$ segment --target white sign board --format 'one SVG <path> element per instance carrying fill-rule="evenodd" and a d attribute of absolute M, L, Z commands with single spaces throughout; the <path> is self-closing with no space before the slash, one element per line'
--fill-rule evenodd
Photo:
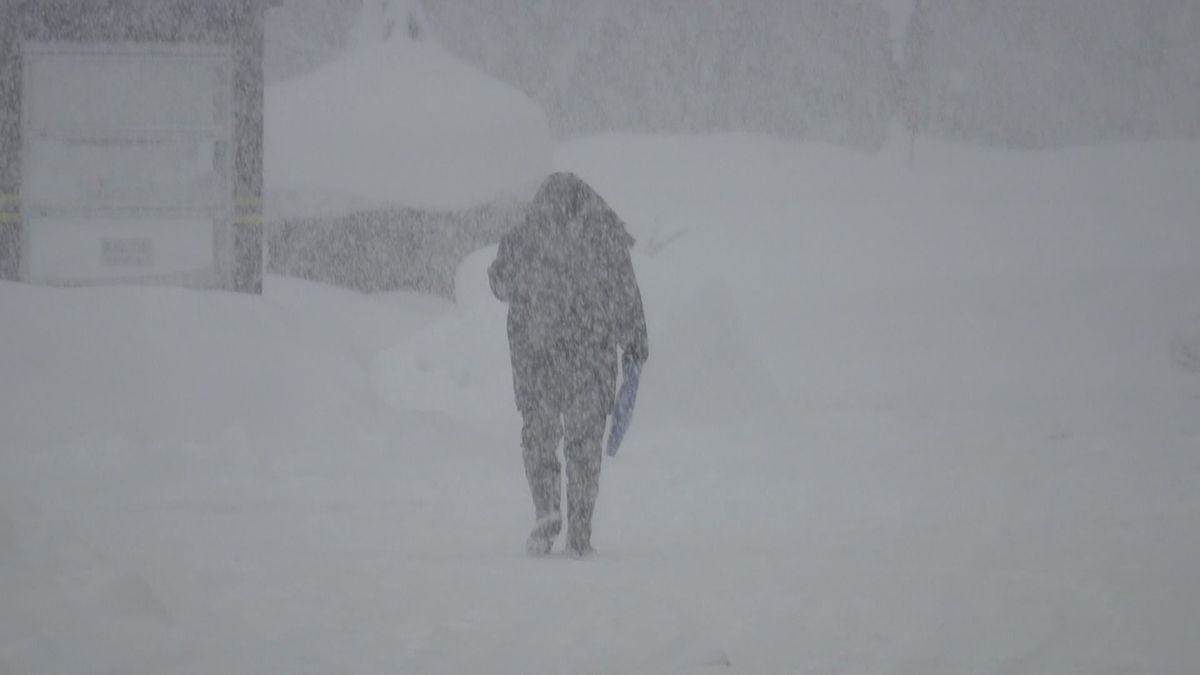
<path fill-rule="evenodd" d="M 26 228 L 23 277 L 33 282 L 64 283 L 180 277 L 217 279 L 228 264 L 232 210 L 232 56 L 227 48 L 186 45 L 27 43 L 22 46 L 22 170 L 21 199 Z"/>

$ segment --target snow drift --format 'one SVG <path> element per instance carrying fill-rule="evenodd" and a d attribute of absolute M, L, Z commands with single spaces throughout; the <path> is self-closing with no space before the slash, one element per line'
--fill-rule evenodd
<path fill-rule="evenodd" d="M 267 203 L 273 217 L 327 215 L 393 206 L 442 211 L 465 209 L 491 202 L 528 198 L 550 168 L 551 148 L 545 115 L 529 98 L 450 55 L 426 32 L 406 29 L 407 21 L 420 18 L 400 16 L 409 3 L 393 2 L 385 15 L 376 2 L 366 4 L 358 43 L 346 55 L 312 73 L 271 86 L 266 90 L 264 168 L 267 189 L 278 197 Z"/>

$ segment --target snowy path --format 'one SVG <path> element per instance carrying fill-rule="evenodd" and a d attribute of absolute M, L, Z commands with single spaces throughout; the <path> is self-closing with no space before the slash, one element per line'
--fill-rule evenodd
<path fill-rule="evenodd" d="M 55 532 L 56 542 L 17 540 L 17 551 L 54 546 L 61 569 L 48 581 L 41 570 L 24 570 L 35 581 L 28 607 L 69 609 L 76 623 L 48 613 L 30 658 L 53 653 L 56 672 L 91 672 L 96 651 L 112 659 L 114 667 L 175 673 L 548 672 L 594 673 L 730 672 L 1185 672 L 1200 592 L 1186 582 L 1200 557 L 1193 483 L 1155 472 L 1113 446 L 1120 441 L 1015 434 L 993 438 L 887 416 L 847 414 L 799 421 L 789 455 L 763 445 L 782 440 L 743 429 L 655 435 L 632 444 L 606 471 L 595 560 L 528 560 L 521 551 L 527 506 L 516 454 L 476 433 L 429 429 L 446 447 L 414 452 L 407 442 L 424 434 L 393 430 L 392 441 L 366 439 L 355 460 L 335 454 L 295 458 L 287 473 L 265 466 L 225 499 L 219 477 L 187 481 L 197 498 L 169 494 L 154 476 L 118 475 L 144 463 L 120 454 L 75 475 L 54 458 L 24 474 L 76 494 L 69 507 L 47 504 L 6 485 L 4 510 L 22 533 Z M 1158 458 L 1198 472 L 1200 459 L 1177 456 Z M 10 671 L 27 673 L 18 650 L 5 652 Z M 87 482 L 119 486 L 119 491 L 79 493 Z M 739 452 L 711 452 L 743 438 Z M 656 484 L 671 475 L 671 491 Z"/>

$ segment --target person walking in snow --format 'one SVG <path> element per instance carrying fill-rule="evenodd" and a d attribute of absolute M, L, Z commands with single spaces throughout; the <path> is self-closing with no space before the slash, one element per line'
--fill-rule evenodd
<path fill-rule="evenodd" d="M 580 558 L 591 554 L 591 520 L 598 493 L 603 439 L 608 416 L 613 410 L 619 358 L 642 364 L 648 358 L 648 340 L 642 303 L 629 252 L 634 242 L 620 219 L 591 187 L 572 173 L 555 173 L 546 178 L 535 196 L 524 221 L 501 239 L 497 256 L 489 268 L 489 279 L 494 296 L 509 305 L 507 326 L 516 403 L 523 417 L 522 440 L 524 465 L 535 508 L 535 525 L 527 541 L 527 553 L 537 556 L 549 554 L 563 524 L 560 503 L 561 468 L 557 447 L 562 440 L 567 473 L 567 552 Z"/>

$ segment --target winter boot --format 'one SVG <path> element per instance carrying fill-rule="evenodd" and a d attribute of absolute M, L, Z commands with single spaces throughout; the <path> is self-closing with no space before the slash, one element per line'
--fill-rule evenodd
<path fill-rule="evenodd" d="M 560 503 L 561 499 L 561 466 L 557 457 L 559 435 L 556 418 L 552 415 L 535 416 L 528 414 L 523 431 L 523 456 L 526 473 L 534 507 L 536 522 L 526 542 L 526 549 L 530 556 L 544 556 L 550 552 L 561 529 L 562 519 Z"/>
<path fill-rule="evenodd" d="M 542 557 L 549 554 L 560 531 L 562 519 L 560 514 L 556 512 L 538 519 L 527 540 L 526 547 L 527 554 L 534 557 Z"/>
<path fill-rule="evenodd" d="M 602 456 L 601 443 L 606 417 L 585 411 L 575 412 L 569 416 L 567 441 L 564 446 L 564 454 L 566 459 L 568 535 L 567 540 L 567 551 L 574 558 L 584 558 L 594 553 L 590 543 L 592 531 L 592 518 L 599 490 L 599 482 Z"/>
<path fill-rule="evenodd" d="M 588 557 L 593 551 L 590 543 L 591 535 L 591 523 L 596 494 L 594 483 L 581 485 L 577 480 L 574 484 L 568 483 L 568 521 L 567 550 L 570 555 L 577 558 Z"/>
<path fill-rule="evenodd" d="M 569 540 L 567 547 L 567 552 L 572 558 L 579 559 L 585 559 L 591 557 L 595 552 L 589 542 L 578 540 L 573 541 Z"/>

